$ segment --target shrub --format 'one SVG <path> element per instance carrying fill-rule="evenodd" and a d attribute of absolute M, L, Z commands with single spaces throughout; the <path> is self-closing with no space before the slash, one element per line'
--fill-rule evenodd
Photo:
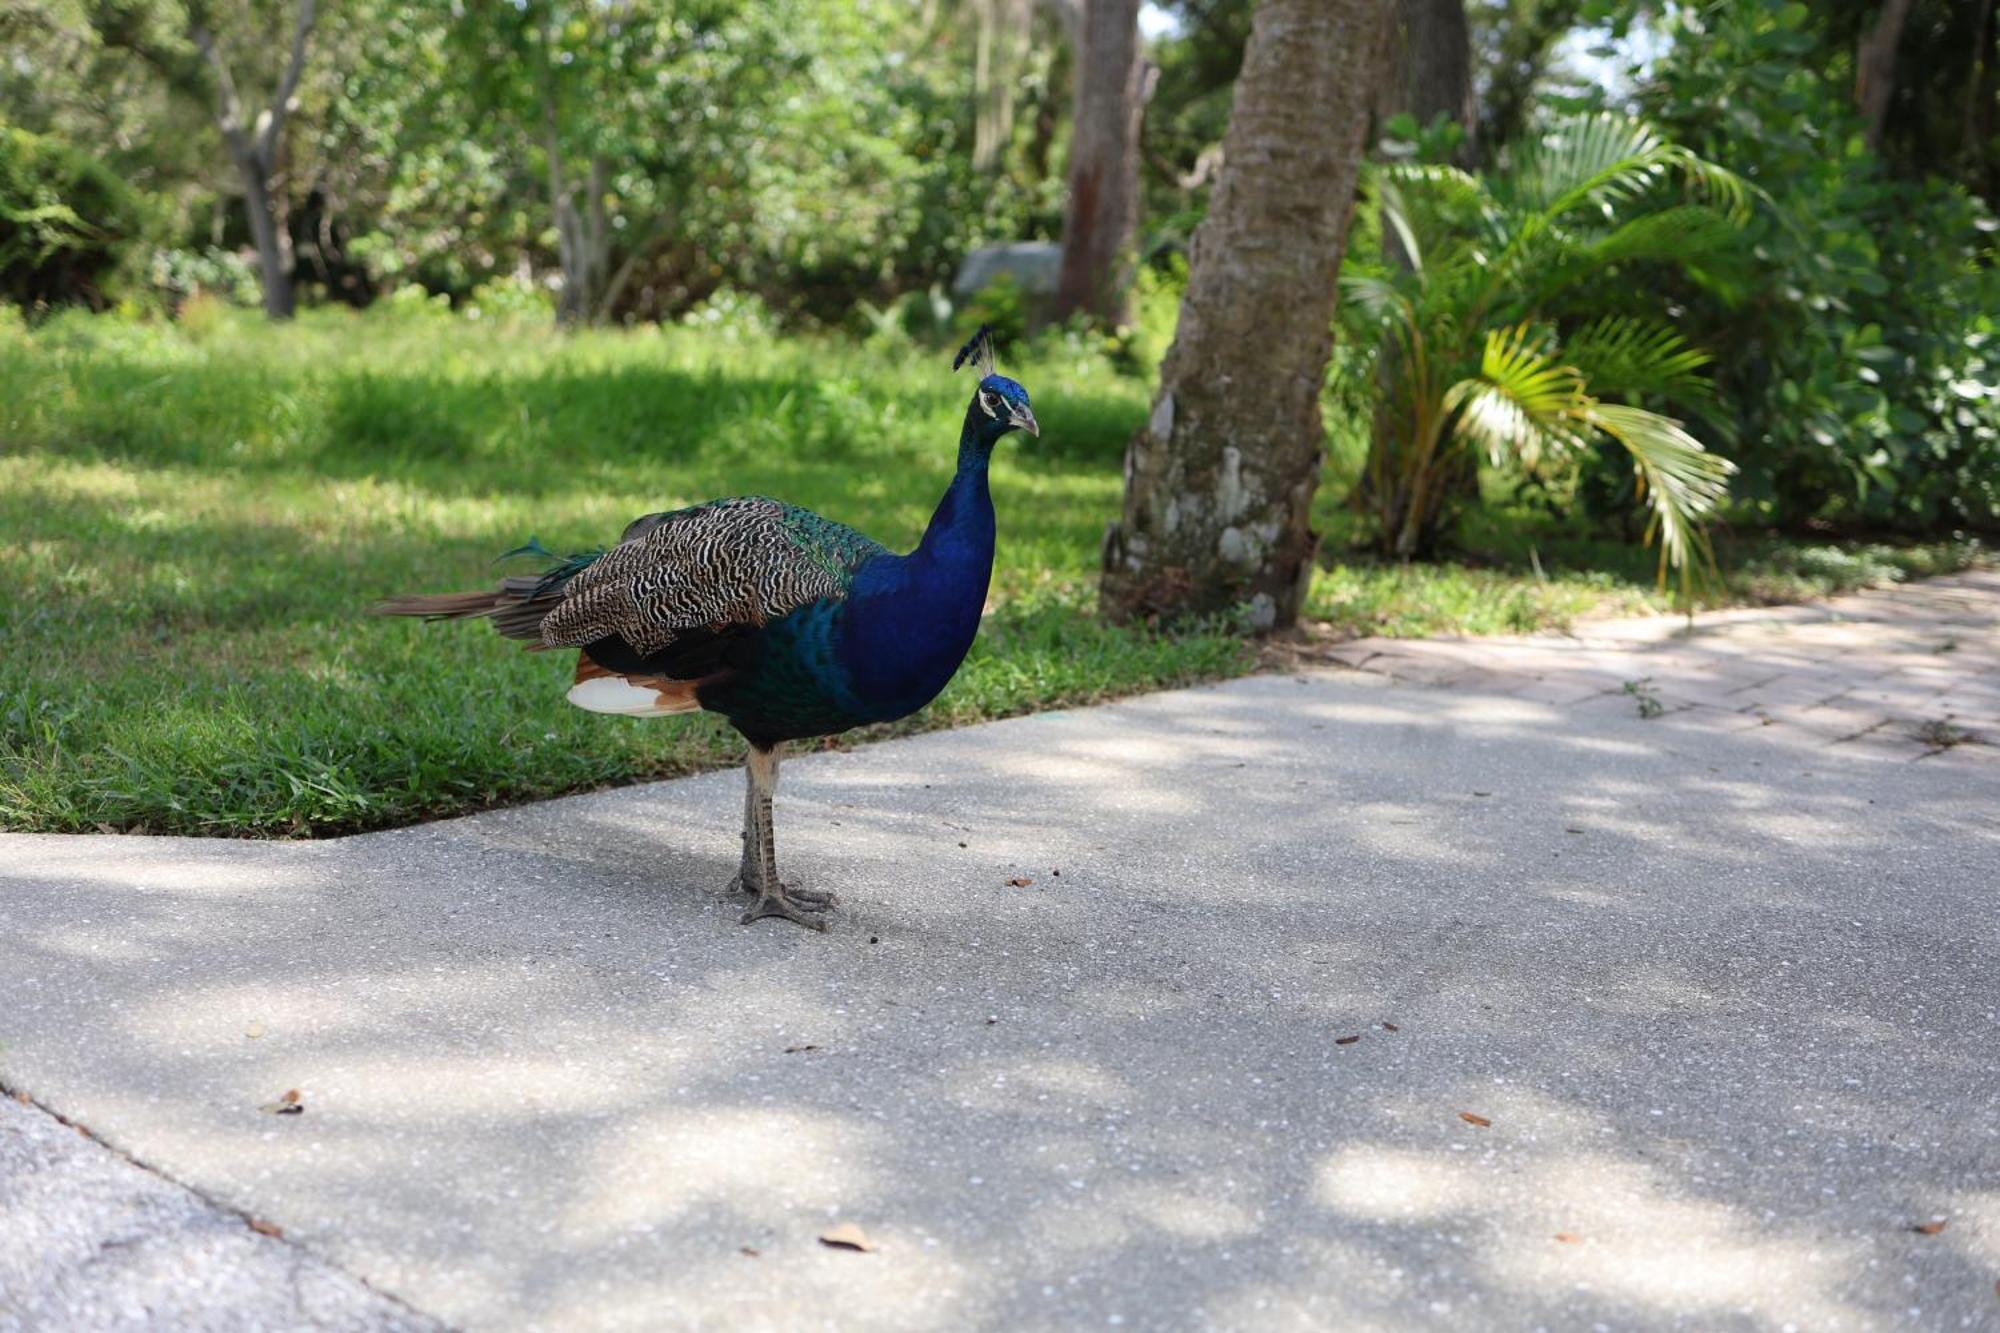
<path fill-rule="evenodd" d="M 1750 225 L 1744 263 L 1711 268 L 1677 294 L 1688 307 L 1682 327 L 1716 354 L 1719 413 L 1733 427 L 1742 475 L 1735 490 L 1758 517 L 1787 526 L 1815 518 L 1855 527 L 1919 531 L 2000 526 L 2000 279 L 1991 216 L 1961 188 L 1944 180 L 1893 180 L 1865 146 L 1844 73 L 1800 56 L 1812 47 L 1806 5 L 1778 0 L 1714 0 L 1674 11 L 1672 44 L 1656 66 L 1647 100 L 1652 114 L 1684 141 L 1759 185 L 1766 198 Z"/>
<path fill-rule="evenodd" d="M 113 287 L 134 242 L 149 223 L 147 200 L 109 168 L 77 148 L 21 129 L 0 127 L 0 296 L 25 307 L 80 303 L 101 310 L 114 301 Z"/>
<path fill-rule="evenodd" d="M 1592 312 L 1586 286 L 1626 271 L 1696 263 L 1736 245 L 1745 192 L 1737 178 L 1631 118 L 1601 113 L 1566 117 L 1514 153 L 1488 178 L 1446 166 L 1388 165 L 1370 171 L 1370 190 L 1383 234 L 1395 237 L 1403 262 L 1385 261 L 1377 249 L 1352 250 L 1343 277 L 1342 321 L 1354 349 L 1336 363 L 1349 397 L 1368 385 L 1380 404 L 1367 469 L 1355 495 L 1376 524 L 1380 547 L 1402 559 L 1430 553 L 1462 482 L 1479 455 L 1529 470 L 1569 465 L 1601 443 L 1615 443 L 1630 458 L 1661 543 L 1661 567 L 1690 573 L 1703 546 L 1698 524 L 1721 500 L 1730 467 L 1674 421 L 1641 402 L 1692 403 L 1707 396 L 1706 357 L 1641 301 Z"/>

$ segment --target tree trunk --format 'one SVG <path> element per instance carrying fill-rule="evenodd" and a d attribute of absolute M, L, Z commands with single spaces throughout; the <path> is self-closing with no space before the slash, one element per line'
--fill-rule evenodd
<path fill-rule="evenodd" d="M 1895 58 L 1912 0 L 1886 0 L 1875 25 L 1863 35 L 1858 45 L 1856 64 L 1855 101 L 1864 119 L 1867 145 L 1872 152 L 1880 153 L 1889 102 L 1895 86 Z"/>
<path fill-rule="evenodd" d="M 272 191 L 277 165 L 284 159 L 286 130 L 307 61 L 309 40 L 316 24 L 317 0 L 301 0 L 294 24 L 288 61 L 267 107 L 251 125 L 227 63 L 222 57 L 208 23 L 207 5 L 188 6 L 188 35 L 209 74 L 206 88 L 195 68 L 148 55 L 158 67 L 171 70 L 179 90 L 206 95 L 224 140 L 244 182 L 246 215 L 259 255 L 265 310 L 271 320 L 289 320 L 295 313 L 294 266 L 287 207 Z"/>
<path fill-rule="evenodd" d="M 1462 165 L 1475 161 L 1477 121 L 1472 82 L 1470 29 L 1463 0 L 1395 0 L 1379 107 L 1383 119 L 1406 111 L 1426 127 L 1442 114 L 1464 127 L 1469 135 L 1457 158 Z M 1413 530 L 1408 521 L 1409 465 L 1404 458 L 1407 424 L 1396 420 L 1403 407 L 1390 399 L 1389 388 L 1396 380 L 1399 349 L 1392 342 L 1381 348 L 1369 459 L 1349 503 L 1382 519 L 1379 540 L 1401 559 L 1430 555 L 1438 539 L 1439 518 L 1448 504 L 1477 502 L 1479 494 L 1478 461 L 1472 451 L 1457 451 L 1441 464 L 1450 471 L 1439 492 L 1439 503 L 1428 518 Z M 1409 269 L 1414 262 L 1393 230 L 1384 228 L 1383 247 L 1386 258 Z"/>
<path fill-rule="evenodd" d="M 1471 70 L 1471 36 L 1464 0 L 1395 0 L 1380 107 L 1382 118 L 1409 111 L 1421 126 L 1429 126 L 1440 114 L 1463 127 L 1468 137 L 1459 159 L 1462 165 L 1475 160 L 1471 144 L 1478 127 Z"/>
<path fill-rule="evenodd" d="M 237 155 L 236 162 L 243 182 L 245 207 L 252 237 L 258 252 L 264 308 L 268 317 L 274 320 L 290 320 L 295 314 L 294 272 L 288 234 L 284 230 L 285 222 L 278 216 L 269 188 L 268 166 L 253 152 L 247 155 Z"/>
<path fill-rule="evenodd" d="M 1063 261 L 1053 312 L 1058 319 L 1082 311 L 1113 327 L 1128 321 L 1129 262 L 1137 226 L 1139 143 L 1144 81 L 1137 29 L 1139 0 L 1088 0 L 1083 13 L 1077 62 Z"/>
<path fill-rule="evenodd" d="M 1124 518 L 1106 534 L 1102 599 L 1107 614 L 1120 618 L 1208 613 L 1243 606 L 1257 629 L 1293 624 L 1310 580 L 1317 539 L 1309 520 L 1326 438 L 1320 397 L 1330 356 L 1338 276 L 1382 49 L 1389 0 L 1264 0 L 1256 7 L 1212 203 L 1192 242 L 1190 282 L 1149 422 L 1127 446 Z"/>

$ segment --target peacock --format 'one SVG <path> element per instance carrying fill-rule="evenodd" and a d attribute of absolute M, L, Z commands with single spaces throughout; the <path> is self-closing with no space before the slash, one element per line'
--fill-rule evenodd
<path fill-rule="evenodd" d="M 375 607 L 376 613 L 440 620 L 483 618 L 530 650 L 579 649 L 570 703 L 594 712 L 646 717 L 706 710 L 723 715 L 748 743 L 742 861 L 730 888 L 755 895 L 741 921 L 778 917 L 822 931 L 836 895 L 783 884 L 776 867 L 772 804 L 784 744 L 904 717 L 929 703 L 955 674 L 976 636 L 990 580 L 997 531 L 988 475 L 994 447 L 1011 431 L 1040 432 L 1024 386 L 996 372 L 991 330 L 983 326 L 953 360 L 953 370 L 973 362 L 980 376 L 960 430 L 956 471 L 915 550 L 899 555 L 854 529 L 801 507 L 760 496 L 733 497 L 637 518 L 612 549 L 571 556 L 539 575 L 506 577 L 494 591 L 396 597 Z"/>

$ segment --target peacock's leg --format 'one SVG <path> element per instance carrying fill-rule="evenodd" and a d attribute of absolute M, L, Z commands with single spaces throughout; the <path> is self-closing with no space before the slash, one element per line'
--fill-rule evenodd
<path fill-rule="evenodd" d="M 746 765 L 744 820 L 741 836 L 742 853 L 738 871 L 730 885 L 731 890 L 755 894 L 759 892 L 760 878 L 757 862 L 757 786 L 754 774 Z"/>
<path fill-rule="evenodd" d="M 729 884 L 730 891 L 759 895 L 763 880 L 759 851 L 759 809 L 757 776 L 746 764 L 744 824 L 741 835 L 742 853 L 738 871 Z M 825 892 L 780 886 L 794 902 L 830 906 L 837 902 L 835 895 Z M 772 785 L 776 787 L 774 770 Z"/>
<path fill-rule="evenodd" d="M 825 930 L 823 915 L 835 902 L 833 894 L 789 889 L 780 880 L 776 869 L 772 800 L 778 778 L 778 754 L 776 748 L 762 750 L 752 745 L 748 762 L 752 842 L 748 849 L 753 867 L 757 898 L 740 919 L 746 924 L 767 916 L 779 916 L 816 930 Z"/>

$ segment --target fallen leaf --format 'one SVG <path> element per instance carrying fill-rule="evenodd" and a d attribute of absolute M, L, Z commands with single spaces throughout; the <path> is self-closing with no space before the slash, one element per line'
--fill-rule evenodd
<path fill-rule="evenodd" d="M 1493 1123 L 1486 1117 L 1465 1110 L 1458 1113 L 1460 1119 L 1469 1124 L 1479 1127 L 1489 1127 Z"/>
<path fill-rule="evenodd" d="M 1947 1226 L 1949 1222 L 1945 1219 L 1934 1219 L 1914 1226 L 1910 1229 L 1918 1234 L 1929 1235 L 1935 1235 L 1941 1233 Z"/>
<path fill-rule="evenodd" d="M 1014 887 L 1029 887 L 1034 883 L 1034 879 L 1027 877 L 1014 877 L 1007 881 L 1008 885 Z"/>
<path fill-rule="evenodd" d="M 263 1037 L 267 1030 L 263 1022 L 253 1021 L 245 1028 L 245 1037 L 252 1039 L 258 1039 Z"/>
<path fill-rule="evenodd" d="M 1393 1032 L 1397 1032 L 1401 1029 L 1395 1023 L 1384 1021 L 1381 1025 L 1386 1031 Z"/>
<path fill-rule="evenodd" d="M 817 1044 L 803 1044 L 785 1048 L 783 1053 L 788 1054 L 810 1052 L 820 1049 Z"/>
<path fill-rule="evenodd" d="M 257 1233 L 275 1238 L 282 1238 L 284 1234 L 282 1227 L 277 1224 L 258 1218 L 248 1218 L 248 1226 Z"/>
<path fill-rule="evenodd" d="M 1560 1243 L 1571 1244 L 1581 1243 L 1582 1237 L 1574 1232 L 1559 1232 L 1554 1234 L 1553 1239 Z"/>
<path fill-rule="evenodd" d="M 1359 1034 L 1354 1034 L 1336 1038 L 1334 1044 L 1344 1046 L 1356 1043 L 1361 1039 Z"/>
<path fill-rule="evenodd" d="M 749 1257 L 760 1257 L 761 1251 L 757 1248 L 748 1245 L 739 1247 L 739 1253 Z"/>
<path fill-rule="evenodd" d="M 832 1248 L 846 1249 L 864 1253 L 875 1252 L 876 1246 L 858 1226 L 850 1222 L 844 1222 L 833 1227 L 818 1238 L 822 1244 Z"/>
<path fill-rule="evenodd" d="M 276 1115 L 298 1115 L 304 1112 L 300 1089 L 293 1088 L 285 1091 L 277 1101 L 264 1104 L 258 1108 L 263 1112 Z"/>

